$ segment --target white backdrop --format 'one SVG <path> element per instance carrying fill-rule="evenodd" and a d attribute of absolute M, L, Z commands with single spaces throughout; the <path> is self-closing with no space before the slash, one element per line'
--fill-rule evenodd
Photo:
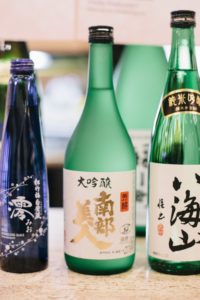
<path fill-rule="evenodd" d="M 170 39 L 171 33 L 170 26 L 170 14 L 171 10 L 184 9 L 196 10 L 197 16 L 196 43 L 200 45 L 200 0 L 0 0 L 0 39 L 13 40 L 60 40 L 64 41 L 71 40 L 76 40 L 87 41 L 88 27 L 92 25 L 112 25 L 115 29 L 115 42 L 126 44 L 153 44 L 157 45 L 170 44 Z"/>

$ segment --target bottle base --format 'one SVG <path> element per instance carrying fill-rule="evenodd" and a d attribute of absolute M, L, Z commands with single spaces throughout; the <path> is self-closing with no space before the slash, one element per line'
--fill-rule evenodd
<path fill-rule="evenodd" d="M 47 261 L 43 262 L 37 260 L 31 259 L 31 264 L 30 261 L 26 262 L 23 260 L 10 260 L 10 261 L 3 259 L 1 262 L 0 266 L 2 271 L 13 273 L 29 273 L 38 272 L 44 270 L 48 267 L 48 263 Z"/>
<path fill-rule="evenodd" d="M 175 262 L 164 260 L 159 259 L 149 256 L 148 259 L 150 267 L 155 271 L 167 274 L 176 275 L 190 275 L 199 274 L 200 272 L 200 261 L 182 262 Z"/>
<path fill-rule="evenodd" d="M 69 255 L 65 253 L 65 260 L 68 267 L 73 271 L 84 274 L 91 275 L 110 275 L 124 272 L 132 268 L 133 262 L 134 262 L 135 254 L 132 255 L 124 258 L 107 260 L 101 260 L 87 259 L 77 258 Z"/>

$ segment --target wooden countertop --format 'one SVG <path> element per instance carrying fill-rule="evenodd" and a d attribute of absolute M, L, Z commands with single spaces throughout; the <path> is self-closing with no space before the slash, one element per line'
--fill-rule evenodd
<path fill-rule="evenodd" d="M 49 219 L 50 217 L 50 232 L 49 251 L 50 253 L 49 266 L 45 271 L 27 274 L 16 274 L 0 271 L 0 300 L 11 300 L 54 299 L 85 300 L 97 300 L 146 299 L 158 300 L 174 299 L 178 300 L 189 299 L 200 299 L 200 275 L 190 276 L 176 276 L 161 274 L 153 271 L 148 267 L 146 259 L 145 242 L 144 238 L 137 238 L 137 252 L 134 266 L 130 271 L 116 275 L 106 276 L 95 276 L 79 274 L 68 270 L 64 260 L 63 249 L 63 208 L 50 209 Z"/>

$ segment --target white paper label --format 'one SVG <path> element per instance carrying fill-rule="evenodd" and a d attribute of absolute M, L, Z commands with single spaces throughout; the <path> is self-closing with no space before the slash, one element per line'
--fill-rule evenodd
<path fill-rule="evenodd" d="M 193 261 L 200 261 L 200 176 L 200 165 L 176 165 L 168 164 L 150 163 L 149 217 L 149 252 L 150 256 L 160 259 L 169 260 L 176 262 Z"/>
<path fill-rule="evenodd" d="M 151 131 L 149 130 L 135 130 L 133 131 L 129 131 L 129 134 L 132 140 L 135 150 L 137 160 L 136 177 L 136 226 L 146 226 L 146 209 L 147 205 L 148 185 L 148 171 L 147 167 L 148 155 L 149 148 L 151 136 Z"/>
<path fill-rule="evenodd" d="M 135 221 L 135 171 L 117 172 L 85 172 L 73 171 L 64 169 L 64 201 L 65 223 L 65 252 L 71 256 L 88 259 L 110 259 L 121 258 L 132 255 L 135 251 Z"/>

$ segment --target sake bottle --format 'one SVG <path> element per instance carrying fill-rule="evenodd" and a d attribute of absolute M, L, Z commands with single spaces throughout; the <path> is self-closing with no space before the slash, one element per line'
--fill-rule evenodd
<path fill-rule="evenodd" d="M 9 81 L 4 124 L 0 162 L 0 260 L 0 264 L 2 269 L 9 272 L 24 273 L 42 270 L 47 267 L 48 253 L 47 237 L 48 231 L 48 192 L 46 166 L 44 157 L 38 108 L 38 95 L 36 87 L 33 62 L 29 59 L 18 59 L 11 62 L 11 77 Z"/>
<path fill-rule="evenodd" d="M 6 41 L 1 44 L 0 53 L 0 140 L 2 136 L 2 134 L 4 117 L 5 109 L 7 86 L 9 80 L 10 72 L 9 74 L 10 67 L 10 63 L 12 59 L 21 58 L 29 58 L 29 54 L 26 43 L 23 41 Z"/>
<path fill-rule="evenodd" d="M 135 149 L 137 165 L 136 170 L 136 234 L 144 237 L 146 229 L 146 214 L 148 191 L 148 156 L 151 136 L 151 132 L 153 127 L 153 123 L 156 112 L 164 87 L 167 71 L 167 62 L 163 47 L 146 45 L 126 45 L 121 57 L 120 62 L 117 68 L 119 73 L 117 82 L 116 91 L 117 102 L 120 113 L 132 140 Z"/>
<path fill-rule="evenodd" d="M 199 231 L 200 215 L 200 120 L 200 84 L 196 65 L 194 39 L 195 11 L 179 11 L 171 12 L 172 43 L 167 80 L 159 113 L 157 117 L 153 133 L 150 157 L 149 205 L 149 224 L 148 235 L 149 239 L 148 246 L 148 255 L 150 266 L 154 269 L 161 272 L 182 275 L 200 273 L 200 235 Z"/>
<path fill-rule="evenodd" d="M 121 272 L 131 268 L 134 261 L 135 249 L 135 155 L 131 141 L 120 116 L 117 106 L 113 87 L 112 74 L 112 54 L 113 28 L 108 26 L 91 26 L 89 30 L 89 40 L 90 44 L 88 89 L 85 106 L 79 122 L 70 140 L 66 151 L 64 165 L 64 202 L 65 224 L 65 257 L 68 267 L 75 271 L 87 274 L 109 274 Z"/>

